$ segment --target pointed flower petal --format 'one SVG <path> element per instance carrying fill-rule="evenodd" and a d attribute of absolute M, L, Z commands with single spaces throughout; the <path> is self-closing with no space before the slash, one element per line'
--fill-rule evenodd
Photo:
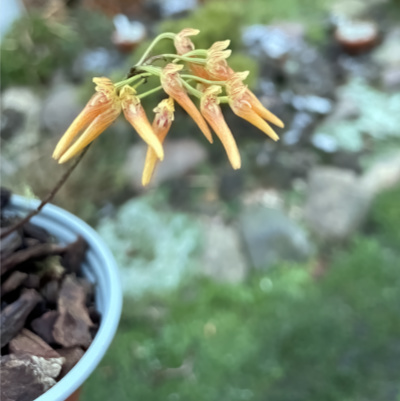
<path fill-rule="evenodd" d="M 185 91 L 180 80 L 179 72 L 183 67 L 182 65 L 168 64 L 163 70 L 160 78 L 164 91 L 176 101 L 189 115 L 196 123 L 204 135 L 209 141 L 211 143 L 213 142 L 211 133 L 207 124 L 201 114 Z"/>
<path fill-rule="evenodd" d="M 246 120 L 264 132 L 274 140 L 277 141 L 279 137 L 266 121 L 265 122 L 252 107 L 252 98 L 248 94 L 248 87 L 241 82 L 248 76 L 248 72 L 244 73 L 235 73 L 229 81 L 228 79 L 226 88 L 230 107 L 236 115 Z"/>
<path fill-rule="evenodd" d="M 194 36 L 201 32 L 199 31 L 201 30 L 189 28 L 185 28 L 177 34 L 176 35 L 174 39 L 174 45 L 177 51 L 178 55 L 183 55 L 186 53 L 195 49 L 195 47 L 193 43 L 188 37 L 190 36 Z"/>
<path fill-rule="evenodd" d="M 57 160 L 61 158 L 68 150 L 72 142 L 79 134 L 82 131 L 89 127 L 96 118 L 104 113 L 108 116 L 113 116 L 115 120 L 121 112 L 120 102 L 115 90 L 113 83 L 107 78 L 102 77 L 92 79 L 97 85 L 95 89 L 97 93 L 93 95 L 85 107 L 67 130 L 58 143 L 53 153 L 53 158 Z M 111 117 L 105 117 L 106 120 Z M 91 132 L 93 132 L 93 128 L 92 126 Z M 98 127 L 96 125 L 96 132 Z M 96 136 L 101 133 L 100 131 Z"/>
<path fill-rule="evenodd" d="M 121 103 L 124 114 L 125 117 L 145 142 L 152 148 L 153 148 L 159 159 L 162 160 L 164 156 L 162 145 L 160 141 L 155 134 L 148 120 L 139 98 L 136 95 L 136 91 L 128 85 L 125 85 L 120 92 Z"/>
<path fill-rule="evenodd" d="M 95 139 L 111 125 L 120 114 L 120 110 L 114 109 L 110 109 L 105 112 L 99 115 L 93 120 L 89 126 L 83 133 L 62 155 L 59 159 L 60 164 L 64 163 L 69 160 L 76 155 L 89 144 Z"/>
<path fill-rule="evenodd" d="M 201 113 L 220 139 L 225 149 L 231 164 L 234 169 L 239 169 L 241 165 L 241 160 L 238 148 L 234 138 L 229 128 L 224 119 L 220 106 L 219 106 L 217 97 L 221 92 L 221 86 L 212 85 L 204 90 L 201 100 Z"/>
<path fill-rule="evenodd" d="M 174 119 L 174 103 L 172 98 L 168 98 L 161 101 L 155 109 L 154 108 L 155 115 L 152 126 L 154 132 L 159 139 L 162 144 L 169 130 Z M 148 147 L 145 162 L 144 168 L 142 176 L 142 185 L 145 186 L 149 184 L 155 168 L 159 160 L 154 150 L 150 147 Z"/>
<path fill-rule="evenodd" d="M 226 50 L 230 43 L 230 40 L 228 40 L 215 42 L 207 51 L 206 68 L 207 72 L 216 80 L 225 80 L 230 78 L 232 71 L 228 65 L 226 60 L 231 54 L 231 50 Z"/>
<path fill-rule="evenodd" d="M 281 128 L 284 128 L 284 124 L 280 119 L 267 109 L 264 106 L 256 96 L 248 89 L 247 90 L 245 94 L 246 97 L 249 101 L 250 102 L 253 109 L 259 116 L 268 121 Z"/>

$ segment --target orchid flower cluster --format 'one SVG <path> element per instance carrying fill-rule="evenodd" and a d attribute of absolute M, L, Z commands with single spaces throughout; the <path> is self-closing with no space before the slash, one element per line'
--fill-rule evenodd
<path fill-rule="evenodd" d="M 229 40 L 215 42 L 209 49 L 196 49 L 189 37 L 198 34 L 199 30 L 188 28 L 178 33 L 165 33 L 156 37 L 137 64 L 132 68 L 133 74 L 126 79 L 116 83 L 105 77 L 93 78 L 96 92 L 62 137 L 54 150 L 53 157 L 60 163 L 64 163 L 76 155 L 112 124 L 122 112 L 127 120 L 146 143 L 148 147 L 142 179 L 142 184 L 147 185 L 150 181 L 157 162 L 163 160 L 164 154 L 162 145 L 174 119 L 174 102 L 178 103 L 196 123 L 209 142 L 213 142 L 212 135 L 209 126 L 213 129 L 223 144 L 233 169 L 239 169 L 241 165 L 239 150 L 230 129 L 225 121 L 220 107 L 220 103 L 227 103 L 235 114 L 251 123 L 276 141 L 279 137 L 267 122 L 283 128 L 284 124 L 281 120 L 265 108 L 244 83 L 249 72 L 235 72 L 229 66 L 227 60 L 231 53 Z M 164 91 L 168 96 L 153 109 L 155 114 L 151 124 L 141 104 L 142 99 L 156 91 Z M 165 39 L 173 40 L 177 54 L 165 54 L 149 57 L 150 53 L 158 42 Z M 146 92 L 139 93 L 139 89 L 151 75 L 160 79 L 160 86 Z M 195 106 L 190 96 L 200 99 L 200 110 Z M 167 64 L 163 67 L 157 66 L 156 60 L 165 60 Z"/>

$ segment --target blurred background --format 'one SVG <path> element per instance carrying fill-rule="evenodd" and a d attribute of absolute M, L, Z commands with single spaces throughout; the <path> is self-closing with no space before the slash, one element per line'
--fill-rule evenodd
<path fill-rule="evenodd" d="M 231 39 L 231 65 L 236 71 L 251 70 L 247 84 L 286 125 L 277 144 L 229 111 L 228 107 L 222 109 L 241 150 L 242 170 L 232 171 L 221 143 L 208 144 L 196 126 L 180 109 L 166 143 L 166 156 L 149 188 L 143 189 L 140 183 L 146 147 L 122 118 L 98 138 L 54 202 L 91 223 L 109 244 L 120 266 L 126 304 L 117 337 L 100 366 L 84 385 L 81 400 L 157 400 L 384 401 L 400 401 L 400 0 L 69 0 L 5 0 L 1 6 L 1 184 L 23 195 L 44 197 L 65 169 L 50 158 L 55 144 L 93 92 L 92 76 L 107 76 L 120 81 L 158 33 L 190 27 L 202 30 L 193 42 L 207 49 L 214 41 Z M 158 101 L 156 96 L 144 103 L 149 113 Z M 171 51 L 163 42 L 154 50 L 163 53 Z"/>

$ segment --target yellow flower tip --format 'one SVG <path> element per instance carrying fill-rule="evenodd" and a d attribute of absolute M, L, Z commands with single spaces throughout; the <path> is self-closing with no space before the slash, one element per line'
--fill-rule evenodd
<path fill-rule="evenodd" d="M 140 100 L 136 95 L 136 91 L 128 85 L 125 85 L 120 92 L 121 103 L 125 118 L 132 126 L 143 140 L 152 148 L 153 148 L 157 156 L 162 161 L 164 157 L 164 153 L 162 145 L 159 139 L 154 132 L 149 122 L 145 112 L 141 104 Z"/>
<path fill-rule="evenodd" d="M 284 128 L 284 123 L 276 116 L 265 107 L 264 106 L 256 96 L 248 89 L 247 90 L 244 96 L 246 98 L 247 98 L 253 109 L 258 115 L 264 119 L 279 127 L 280 128 Z"/>
<path fill-rule="evenodd" d="M 174 111 L 175 111 L 173 98 L 169 97 L 169 98 L 162 100 L 153 111 L 154 111 L 155 115 L 153 123 L 153 128 L 156 134 L 161 141 L 165 138 L 160 138 L 161 132 L 166 130 L 168 131 L 171 125 L 174 120 Z"/>
<path fill-rule="evenodd" d="M 197 35 L 200 31 L 201 30 L 190 28 L 185 28 L 177 34 L 175 36 L 174 40 L 174 44 L 178 54 L 182 55 L 195 49 L 195 47 L 193 43 L 188 37 Z"/>
<path fill-rule="evenodd" d="M 225 41 L 220 41 L 214 42 L 212 46 L 209 49 L 209 53 L 212 53 L 217 51 L 221 51 L 227 49 L 229 46 L 231 41 L 229 40 L 223 40 Z"/>

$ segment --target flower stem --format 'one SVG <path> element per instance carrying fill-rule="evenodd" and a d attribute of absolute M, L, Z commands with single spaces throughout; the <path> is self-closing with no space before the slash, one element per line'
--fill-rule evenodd
<path fill-rule="evenodd" d="M 201 82 L 210 85 L 218 85 L 225 86 L 227 82 L 223 81 L 213 81 L 202 78 L 194 75 L 182 74 L 181 73 L 181 78 L 189 79 L 193 79 L 199 82 Z"/>
<path fill-rule="evenodd" d="M 194 88 L 189 84 L 186 81 L 182 80 L 181 81 L 182 83 L 188 91 L 191 94 L 197 97 L 197 98 L 201 98 L 203 94 L 201 92 Z"/>
<path fill-rule="evenodd" d="M 174 39 L 176 34 L 172 33 L 166 33 L 159 35 L 155 38 L 142 56 L 138 62 L 135 66 L 139 66 L 142 65 L 150 53 L 158 42 L 164 39 Z"/>
<path fill-rule="evenodd" d="M 117 91 L 126 85 L 129 85 L 135 81 L 139 79 L 151 76 L 151 74 L 146 72 L 143 72 L 143 73 L 136 75 L 125 80 L 119 82 L 115 84 L 115 87 Z"/>
<path fill-rule="evenodd" d="M 162 86 L 161 85 L 153 89 L 143 93 L 139 95 L 136 96 L 140 99 L 141 99 L 156 92 L 157 92 L 162 89 Z"/>
<path fill-rule="evenodd" d="M 88 150 L 90 146 L 89 144 L 76 159 L 75 161 L 69 168 L 61 177 L 54 187 L 42 201 L 37 208 L 33 210 L 26 216 L 5 230 L 0 233 L 0 240 L 6 237 L 16 230 L 18 229 L 28 222 L 31 218 L 39 213 L 47 203 L 51 201 L 63 185 L 80 162 Z"/>

